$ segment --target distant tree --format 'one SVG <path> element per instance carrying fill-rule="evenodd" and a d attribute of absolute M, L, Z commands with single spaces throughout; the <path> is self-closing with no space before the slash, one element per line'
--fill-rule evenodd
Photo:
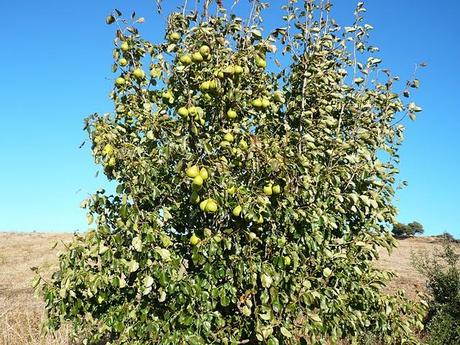
<path fill-rule="evenodd" d="M 415 221 L 408 224 L 398 223 L 394 224 L 393 227 L 392 233 L 397 237 L 415 236 L 417 234 L 423 234 L 424 230 L 423 225 L 418 222 Z"/>
<path fill-rule="evenodd" d="M 392 233 L 397 237 L 401 237 L 406 235 L 408 226 L 402 223 L 399 223 L 399 222 L 395 224 L 394 223 Z"/>
<path fill-rule="evenodd" d="M 420 235 L 424 233 L 424 229 L 423 225 L 418 222 L 415 221 L 408 224 L 409 230 L 411 235 L 415 235 L 420 234 Z"/>

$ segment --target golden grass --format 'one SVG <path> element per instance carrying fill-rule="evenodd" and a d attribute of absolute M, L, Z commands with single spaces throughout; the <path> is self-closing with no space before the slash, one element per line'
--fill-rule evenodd
<path fill-rule="evenodd" d="M 40 327 L 43 316 L 43 303 L 34 296 L 31 284 L 34 274 L 30 267 L 38 267 L 45 268 L 49 273 L 57 268 L 57 254 L 63 247 L 62 242 L 71 241 L 72 234 L 0 233 L 0 345 L 70 345 L 66 330 L 62 330 L 53 337 L 49 336 L 45 337 L 41 336 Z M 388 288 L 389 293 L 398 289 L 403 289 L 407 291 L 408 295 L 415 298 L 417 290 L 424 290 L 424 279 L 411 267 L 411 252 L 424 252 L 433 250 L 440 244 L 437 238 L 424 237 L 399 240 L 399 247 L 389 256 L 383 249 L 377 265 L 382 268 L 393 271 L 400 274 Z M 60 243 L 55 249 L 51 249 L 56 242 Z"/>
<path fill-rule="evenodd" d="M 72 238 L 72 234 L 23 234 L 1 233 L 0 238 L 0 345 L 59 345 L 70 344 L 65 329 L 53 336 L 41 337 L 41 322 L 43 318 L 43 303 L 34 297 L 33 290 L 31 284 L 34 274 L 30 267 L 44 267 L 50 272 L 57 268 L 57 253 L 64 246 L 58 245 L 53 251 L 51 247 L 58 241 L 68 241 Z"/>

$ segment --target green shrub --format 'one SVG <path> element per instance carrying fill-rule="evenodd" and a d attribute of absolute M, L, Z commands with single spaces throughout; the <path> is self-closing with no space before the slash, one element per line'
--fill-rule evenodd
<path fill-rule="evenodd" d="M 403 125 L 396 125 L 402 116 L 414 117 L 421 109 L 413 103 L 405 104 L 392 87 L 398 79 L 379 67 L 378 50 L 366 42 L 371 26 L 362 23 L 363 3 L 358 4 L 355 24 L 342 30 L 330 17 L 330 2 L 303 1 L 296 4 L 289 0 L 280 28 L 263 36 L 261 29 L 263 3 L 254 0 L 250 18 L 242 19 L 228 14 L 224 8 L 210 10 L 207 0 L 201 13 L 172 13 L 168 18 L 165 42 L 155 43 L 144 40 L 134 26 L 125 27 L 117 11 L 106 23 L 118 22 L 114 56 L 115 85 L 112 96 L 116 108 L 113 115 L 93 115 L 86 121 L 96 162 L 104 167 L 106 176 L 117 183 L 115 196 L 99 191 L 84 203 L 94 228 L 75 240 L 60 257 L 60 269 L 42 285 L 50 330 L 58 329 L 63 322 L 71 322 L 75 336 L 88 345 L 104 341 L 113 344 L 300 344 L 319 344 L 345 338 L 357 340 L 371 332 L 388 343 L 417 343 L 412 330 L 421 327 L 423 307 L 407 301 L 403 295 L 387 296 L 381 291 L 391 275 L 374 268 L 379 245 L 391 250 L 395 243 L 386 226 L 394 222 L 396 209 L 392 204 L 398 149 L 403 137 Z"/>
<path fill-rule="evenodd" d="M 427 279 L 427 286 L 432 296 L 429 312 L 426 322 L 430 333 L 430 344 L 456 345 L 460 344 L 460 267 L 459 265 L 460 255 L 455 251 L 459 249 L 452 240 L 446 238 L 443 243 L 442 250 L 432 255 L 424 254 L 415 255 L 413 258 L 414 265 Z"/>
<path fill-rule="evenodd" d="M 456 345 L 460 344 L 460 318 L 452 316 L 450 312 L 440 309 L 431 320 L 428 325 L 428 330 L 430 337 L 429 343 L 432 345 Z"/>

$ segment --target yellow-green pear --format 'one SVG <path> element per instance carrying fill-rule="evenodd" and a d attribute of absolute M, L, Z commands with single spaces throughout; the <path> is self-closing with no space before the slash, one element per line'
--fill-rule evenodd
<path fill-rule="evenodd" d="M 199 51 L 202 56 L 208 56 L 210 53 L 210 47 L 206 45 L 204 45 L 200 47 Z"/>
<path fill-rule="evenodd" d="M 289 266 L 291 263 L 291 258 L 289 256 L 285 256 L 283 262 L 284 260 L 284 264 L 285 266 Z"/>
<path fill-rule="evenodd" d="M 178 110 L 178 114 L 182 117 L 184 117 L 182 118 L 188 117 L 189 113 L 188 109 L 185 107 L 181 107 Z"/>
<path fill-rule="evenodd" d="M 256 108 L 261 108 L 263 104 L 262 101 L 262 99 L 258 98 L 256 100 L 255 98 L 252 102 L 252 105 Z"/>
<path fill-rule="evenodd" d="M 110 144 L 106 144 L 103 149 L 103 151 L 102 151 L 104 155 L 109 155 L 113 154 L 114 150 L 113 146 Z"/>
<path fill-rule="evenodd" d="M 235 119 L 237 116 L 236 110 L 235 112 L 233 109 L 229 109 L 227 112 L 227 117 L 230 119 Z"/>
<path fill-rule="evenodd" d="M 280 185 L 274 185 L 272 188 L 273 193 L 276 194 L 280 194 L 282 190 Z"/>
<path fill-rule="evenodd" d="M 199 167 L 195 165 L 190 167 L 186 169 L 186 175 L 191 178 L 194 178 L 198 176 L 200 172 Z"/>
<path fill-rule="evenodd" d="M 114 167 L 116 164 L 116 159 L 113 157 L 111 157 L 108 162 L 107 165 L 110 167 Z"/>
<path fill-rule="evenodd" d="M 140 79 L 144 78 L 145 76 L 145 72 L 140 68 L 135 68 L 133 72 L 134 76 Z"/>
<path fill-rule="evenodd" d="M 241 140 L 240 140 L 239 144 L 239 148 L 243 150 L 247 150 L 248 148 L 248 143 L 243 139 Z"/>
<path fill-rule="evenodd" d="M 169 90 L 162 93 L 162 98 L 166 100 L 170 100 L 173 96 L 171 92 Z"/>
<path fill-rule="evenodd" d="M 236 188 L 237 187 L 233 186 L 229 188 L 228 187 L 227 191 L 229 195 L 234 195 L 236 192 Z"/>
<path fill-rule="evenodd" d="M 207 200 L 202 200 L 204 201 L 200 202 L 200 206 L 199 204 L 201 210 L 204 211 L 205 211 L 208 203 L 209 199 L 205 199 Z"/>
<path fill-rule="evenodd" d="M 124 67 L 125 66 L 129 63 L 128 62 L 125 58 L 121 58 L 120 60 L 119 58 L 119 62 L 118 60 L 119 65 Z"/>
<path fill-rule="evenodd" d="M 263 189 L 264 194 L 268 196 L 271 196 L 273 193 L 272 185 L 270 184 L 268 184 L 264 186 Z"/>
<path fill-rule="evenodd" d="M 184 55 L 179 58 L 181 59 L 179 59 L 182 64 L 187 65 L 191 64 L 192 60 L 193 59 L 189 56 L 191 55 Z"/>
<path fill-rule="evenodd" d="M 235 65 L 234 68 L 234 73 L 237 75 L 241 75 L 244 71 L 242 67 L 238 65 Z"/>
<path fill-rule="evenodd" d="M 208 179 L 209 175 L 209 174 L 206 168 L 202 167 L 199 173 L 199 174 L 203 180 L 204 180 Z"/>
<path fill-rule="evenodd" d="M 200 187 L 202 186 L 204 181 L 203 182 L 203 178 L 199 175 L 197 176 L 193 179 L 193 180 L 192 184 L 196 187 Z"/>
<path fill-rule="evenodd" d="M 201 91 L 208 91 L 210 88 L 210 82 L 208 81 L 204 81 L 206 82 L 201 83 L 200 88 Z"/>
<path fill-rule="evenodd" d="M 259 56 L 257 56 L 255 60 L 256 65 L 260 68 L 265 68 L 267 64 L 265 59 Z"/>
<path fill-rule="evenodd" d="M 225 68 L 223 72 L 226 74 L 231 75 L 233 75 L 235 72 L 235 70 L 233 66 L 229 66 Z"/>
<path fill-rule="evenodd" d="M 267 98 L 263 98 L 262 101 L 262 107 L 264 108 L 268 108 L 270 106 L 270 102 Z"/>
<path fill-rule="evenodd" d="M 127 51 L 129 50 L 129 44 L 127 42 L 123 42 L 121 46 L 121 50 L 126 52 Z"/>
<path fill-rule="evenodd" d="M 116 84 L 119 86 L 124 85 L 126 82 L 124 78 L 122 77 L 118 77 L 116 80 Z"/>
<path fill-rule="evenodd" d="M 175 42 L 179 41 L 181 36 L 180 35 L 178 32 L 174 32 L 169 35 L 169 40 L 173 42 Z"/>
<path fill-rule="evenodd" d="M 215 200 L 211 199 L 207 201 L 206 207 L 206 211 L 209 212 L 213 213 L 217 211 L 218 207 L 218 206 Z"/>
<path fill-rule="evenodd" d="M 224 140 L 228 142 L 233 142 L 234 140 L 234 136 L 230 133 L 226 133 L 224 136 Z"/>
<path fill-rule="evenodd" d="M 232 213 L 235 217 L 239 217 L 242 211 L 242 207 L 239 205 L 237 206 L 233 209 Z"/>
<path fill-rule="evenodd" d="M 194 246 L 198 245 L 200 243 L 201 239 L 197 236 L 194 233 L 190 238 L 190 244 Z"/>
<path fill-rule="evenodd" d="M 203 61 L 203 57 L 200 52 L 195 52 L 192 56 L 192 61 L 196 63 L 199 63 Z"/>

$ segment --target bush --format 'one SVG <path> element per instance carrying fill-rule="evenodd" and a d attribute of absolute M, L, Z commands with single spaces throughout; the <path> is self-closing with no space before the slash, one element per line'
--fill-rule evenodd
<path fill-rule="evenodd" d="M 433 318 L 428 325 L 428 329 L 430 336 L 429 344 L 433 345 L 456 345 L 460 344 L 460 319 L 454 317 L 448 312 L 441 309 Z"/>
<path fill-rule="evenodd" d="M 445 239 L 443 243 L 443 248 L 441 252 L 429 256 L 420 254 L 413 257 L 414 266 L 427 278 L 427 286 L 432 296 L 429 312 L 426 323 L 430 332 L 430 338 L 431 344 L 456 345 L 460 344 L 460 268 L 459 264 L 460 256 L 455 250 L 459 248 L 451 240 Z"/>
<path fill-rule="evenodd" d="M 59 328 L 63 322 L 71 322 L 76 336 L 89 345 L 104 341 L 114 344 L 278 344 L 321 343 L 345 338 L 358 339 L 364 334 L 373 333 L 388 343 L 417 343 L 412 330 L 421 326 L 422 307 L 407 301 L 403 295 L 387 296 L 381 291 L 390 276 L 374 267 L 379 245 L 391 249 L 395 242 L 385 225 L 394 222 L 396 209 L 392 204 L 398 148 L 403 137 L 403 126 L 395 125 L 403 115 L 413 116 L 421 109 L 413 103 L 405 104 L 392 88 L 397 79 L 381 69 L 376 49 L 365 42 L 372 27 L 363 23 L 364 4 L 359 3 L 354 24 L 342 30 L 329 16 L 330 2 L 300 2 L 305 11 L 296 11 L 291 3 L 286 7 L 287 15 L 280 28 L 264 36 L 260 27 L 263 4 L 253 0 L 252 16 L 244 20 L 227 14 L 225 9 L 210 9 L 206 0 L 202 14 L 172 13 L 167 20 L 166 40 L 157 44 L 141 38 L 135 26 L 117 30 L 114 53 L 116 78 L 112 98 L 116 107 L 113 115 L 93 115 L 86 121 L 96 162 L 102 165 L 108 178 L 117 182 L 115 196 L 100 190 L 82 205 L 88 209 L 88 221 L 94 228 L 75 240 L 61 256 L 59 272 L 42 285 L 50 330 Z M 124 22 L 117 11 L 106 20 L 123 28 Z M 380 161 L 384 149 L 390 158 Z M 270 55 L 281 49 L 284 56 Z"/>
<path fill-rule="evenodd" d="M 460 240 L 456 239 L 453 235 L 448 232 L 445 232 L 440 235 L 436 236 L 451 242 L 460 243 Z"/>

